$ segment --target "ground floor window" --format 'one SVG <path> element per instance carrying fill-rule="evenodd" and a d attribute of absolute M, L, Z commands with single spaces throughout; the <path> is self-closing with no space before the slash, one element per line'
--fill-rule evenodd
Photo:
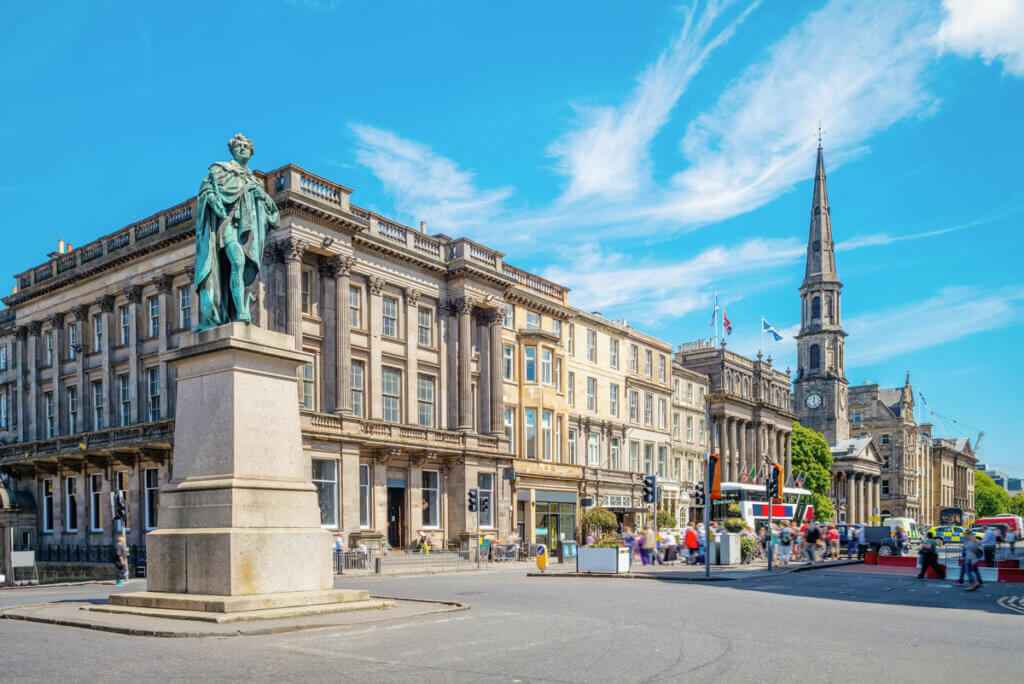
<path fill-rule="evenodd" d="M 154 468 L 144 470 L 145 529 L 150 530 L 157 528 L 159 475 L 158 469 Z"/>
<path fill-rule="evenodd" d="M 77 530 L 77 477 L 68 477 L 65 481 L 66 486 L 65 499 L 65 531 L 72 532 Z"/>
<path fill-rule="evenodd" d="M 551 552 L 556 552 L 562 542 L 575 539 L 576 534 L 575 513 L 575 503 L 535 502 L 535 534 L 537 543 L 546 545 Z"/>
<path fill-rule="evenodd" d="M 360 464 L 360 527 L 367 528 L 370 526 L 370 467 L 366 464 Z"/>
<path fill-rule="evenodd" d="M 44 532 L 53 532 L 53 519 L 54 507 L 53 502 L 54 492 L 52 479 L 44 479 L 42 482 L 43 496 L 42 519 L 42 527 Z"/>
<path fill-rule="evenodd" d="M 102 511 L 103 475 L 98 473 L 90 475 L 90 527 L 91 531 L 102 531 L 102 520 L 101 515 Z"/>
<path fill-rule="evenodd" d="M 439 472 L 437 471 L 423 470 L 422 490 L 423 510 L 422 523 L 423 527 L 438 527 L 440 515 L 439 504 L 440 499 L 439 495 L 440 491 Z"/>
<path fill-rule="evenodd" d="M 338 523 L 337 514 L 337 460 L 312 459 L 312 481 L 317 490 L 321 524 L 326 527 L 337 527 Z"/>

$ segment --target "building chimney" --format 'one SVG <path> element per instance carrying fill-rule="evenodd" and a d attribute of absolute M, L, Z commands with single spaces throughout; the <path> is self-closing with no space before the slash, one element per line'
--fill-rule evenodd
<path fill-rule="evenodd" d="M 58 248 L 57 250 L 58 254 L 64 254 L 65 252 L 65 240 L 61 238 L 61 239 L 58 240 Z"/>
<path fill-rule="evenodd" d="M 426 232 L 426 221 L 420 221 L 420 232 L 425 234 Z"/>

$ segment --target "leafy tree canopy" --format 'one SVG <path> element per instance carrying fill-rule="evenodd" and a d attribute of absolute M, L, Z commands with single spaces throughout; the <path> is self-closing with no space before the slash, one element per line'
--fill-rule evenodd
<path fill-rule="evenodd" d="M 583 524 L 585 528 L 591 528 L 596 529 L 602 532 L 609 532 L 617 527 L 617 519 L 614 513 L 604 508 L 598 507 L 588 509 L 583 516 Z"/>
<path fill-rule="evenodd" d="M 975 490 L 975 509 L 977 517 L 986 517 L 1004 513 L 1012 512 L 1014 504 L 1007 491 L 995 483 L 990 476 L 978 470 L 974 476 Z"/>
<path fill-rule="evenodd" d="M 820 521 L 829 520 L 833 517 L 833 505 L 827 494 L 830 481 L 833 458 L 827 442 L 821 434 L 794 422 L 792 440 L 792 468 L 794 474 L 802 475 L 804 479 L 803 487 L 811 491 L 815 514 L 815 519 Z"/>

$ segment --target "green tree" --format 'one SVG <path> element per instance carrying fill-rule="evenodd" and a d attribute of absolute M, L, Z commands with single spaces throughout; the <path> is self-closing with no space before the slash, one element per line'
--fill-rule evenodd
<path fill-rule="evenodd" d="M 1012 508 L 1010 512 L 1020 516 L 1024 516 L 1024 494 L 1018 492 L 1011 500 Z"/>
<path fill-rule="evenodd" d="M 614 513 L 604 508 L 598 507 L 588 509 L 583 516 L 583 524 L 585 529 L 595 529 L 602 533 L 606 533 L 616 528 L 617 524 L 617 519 Z"/>
<path fill-rule="evenodd" d="M 792 465 L 793 473 L 802 475 L 804 479 L 803 487 L 812 492 L 812 500 L 815 512 L 815 519 L 821 521 L 830 520 L 833 515 L 833 505 L 827 494 L 830 481 L 833 458 L 827 442 L 821 434 L 794 422 L 792 440 Z"/>
<path fill-rule="evenodd" d="M 1006 490 L 995 483 L 992 478 L 983 472 L 977 471 L 974 479 L 975 487 L 975 509 L 977 517 L 987 517 L 1002 513 L 1012 512 L 1013 501 Z"/>

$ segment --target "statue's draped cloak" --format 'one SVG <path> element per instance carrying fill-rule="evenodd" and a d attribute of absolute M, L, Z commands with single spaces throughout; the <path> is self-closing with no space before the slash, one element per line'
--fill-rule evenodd
<path fill-rule="evenodd" d="M 218 239 L 218 227 L 229 217 L 237 215 L 237 238 L 245 256 L 243 282 L 246 289 L 257 279 L 263 254 L 268 228 L 279 227 L 279 213 L 274 203 L 262 201 L 261 183 L 248 168 L 233 161 L 212 163 L 200 187 L 197 198 L 195 270 L 194 281 L 199 299 L 199 318 L 197 329 L 206 329 L 237 319 L 238 313 L 235 309 L 228 287 L 226 261 L 220 254 Z M 225 211 L 224 217 L 217 213 L 221 206 Z"/>

